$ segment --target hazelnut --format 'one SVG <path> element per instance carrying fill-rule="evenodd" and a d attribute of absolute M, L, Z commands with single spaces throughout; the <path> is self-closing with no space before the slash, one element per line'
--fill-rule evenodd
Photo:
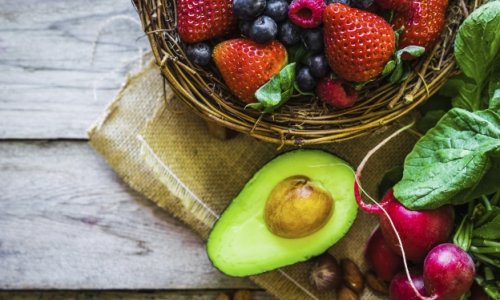
<path fill-rule="evenodd" d="M 230 298 L 226 293 L 222 293 L 215 299 L 218 300 L 230 300 Z"/>
<path fill-rule="evenodd" d="M 338 300 L 359 300 L 359 298 L 357 294 L 349 288 L 345 286 L 343 286 L 338 290 L 337 295 Z"/>
<path fill-rule="evenodd" d="M 264 211 L 264 219 L 266 224 L 271 232 L 276 235 L 285 238 L 298 238 L 307 236 L 321 229 L 329 220 L 333 212 L 334 206 L 334 202 L 331 194 L 327 191 L 318 183 L 305 176 L 297 175 L 285 179 L 276 185 L 268 196 Z"/>
<path fill-rule="evenodd" d="M 310 281 L 313 286 L 319 291 L 324 291 L 333 290 L 339 287 L 342 281 L 342 270 L 337 261 L 333 256 L 327 253 L 325 253 L 315 258 L 314 263 L 311 269 L 310 276 Z"/>
<path fill-rule="evenodd" d="M 346 258 L 341 260 L 341 265 L 343 270 L 344 278 L 345 281 L 347 286 L 353 290 L 354 292 L 359 293 L 362 291 L 364 283 L 362 274 L 359 268 L 351 259 Z"/>
<path fill-rule="evenodd" d="M 389 294 L 389 287 L 387 283 L 383 280 L 375 275 L 373 272 L 369 271 L 365 273 L 365 277 L 367 285 L 367 286 L 375 292 L 382 294 Z"/>
<path fill-rule="evenodd" d="M 241 289 L 243 290 L 238 290 L 234 295 L 233 300 L 251 300 L 254 298 L 249 290 L 245 290 Z"/>

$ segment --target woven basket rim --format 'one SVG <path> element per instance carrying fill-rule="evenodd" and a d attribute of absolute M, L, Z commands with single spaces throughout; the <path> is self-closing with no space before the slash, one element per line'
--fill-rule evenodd
<path fill-rule="evenodd" d="M 409 77 L 399 84 L 384 83 L 378 87 L 363 89 L 360 98 L 353 107 L 342 110 L 333 109 L 319 101 L 314 97 L 294 96 L 279 109 L 271 113 L 263 114 L 256 110 L 245 108 L 246 104 L 235 97 L 225 85 L 216 67 L 212 64 L 203 68 L 193 64 L 187 59 L 184 52 L 185 43 L 181 41 L 176 32 L 176 0 L 133 0 L 161 73 L 175 94 L 195 113 L 207 120 L 236 131 L 244 133 L 260 140 L 277 144 L 298 146 L 323 143 L 339 142 L 383 131 L 389 126 L 412 111 L 440 89 L 449 77 L 459 73 L 453 54 L 453 44 L 458 28 L 469 12 L 475 10 L 481 3 L 471 0 L 451 0 L 448 7 L 446 23 L 440 40 L 432 50 L 411 63 L 411 71 Z"/>

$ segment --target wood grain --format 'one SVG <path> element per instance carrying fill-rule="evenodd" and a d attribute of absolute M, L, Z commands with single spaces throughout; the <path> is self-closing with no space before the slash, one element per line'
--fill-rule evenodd
<path fill-rule="evenodd" d="M 73 299 L 77 300 L 90 299 L 116 300 L 120 299 L 127 300 L 142 300 L 144 299 L 157 300 L 214 300 L 223 292 L 230 296 L 234 295 L 234 291 L 219 291 L 206 290 L 202 291 L 148 291 L 142 292 L 120 291 L 115 292 L 97 291 L 92 291 L 78 292 L 74 291 L 66 292 L 41 291 L 31 292 L 23 292 L 19 291 L 15 292 L 0 292 L 0 300 L 38 300 L 42 299 L 47 300 L 62 300 Z M 277 299 L 272 296 L 262 291 L 252 291 L 253 300 L 272 300 Z"/>
<path fill-rule="evenodd" d="M 248 279 L 227 277 L 213 268 L 206 255 L 205 246 L 201 239 L 185 226 L 148 200 L 131 190 L 105 163 L 86 142 L 45 141 L 33 142 L 5 142 L 0 142 L 0 252 L 0 289 L 220 289 L 259 288 Z"/>
<path fill-rule="evenodd" d="M 0 138 L 18 139 L 87 138 L 85 131 L 101 113 L 105 106 L 113 97 L 124 81 L 127 72 L 133 67 L 138 67 L 139 60 L 127 65 L 131 59 L 139 56 L 140 51 L 144 52 L 149 50 L 149 44 L 140 26 L 131 20 L 138 20 L 138 16 L 129 0 L 71 0 L 59 1 L 18 0 L 14 1 L 0 1 Z M 96 34 L 105 21 L 109 22 L 100 33 L 93 63 L 90 59 Z M 94 99 L 94 85 L 97 85 L 96 94 L 98 99 Z M 121 18 L 111 21 L 118 16 L 125 16 L 132 19 Z"/>

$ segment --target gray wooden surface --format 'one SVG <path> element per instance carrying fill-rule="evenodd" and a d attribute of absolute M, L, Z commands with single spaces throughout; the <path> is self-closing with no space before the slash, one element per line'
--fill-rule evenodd
<path fill-rule="evenodd" d="M 0 299 L 64 299 L 66 294 L 36 290 L 75 290 L 68 298 L 86 299 L 90 290 L 99 291 L 97 297 L 141 299 L 143 294 L 134 290 L 156 290 L 154 297 L 164 299 L 214 299 L 219 292 L 247 288 L 255 291 L 256 299 L 272 299 L 247 278 L 233 278 L 223 275 L 213 268 L 206 255 L 205 246 L 201 239 L 183 224 L 128 187 L 87 143 L 86 130 L 99 115 L 120 87 L 128 71 L 140 66 L 140 60 L 133 60 L 150 47 L 137 22 L 138 18 L 129 0 L 44 0 L 0 1 Z M 91 64 L 94 41 L 99 28 L 101 35 Z M 30 290 L 34 292 L 12 292 L 16 290 Z M 109 293 L 104 290 L 122 290 Z"/>

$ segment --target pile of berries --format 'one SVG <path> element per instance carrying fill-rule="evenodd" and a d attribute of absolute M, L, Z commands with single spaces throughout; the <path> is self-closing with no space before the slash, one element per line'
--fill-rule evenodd
<path fill-rule="evenodd" d="M 253 93 L 287 65 L 292 49 L 305 48 L 306 55 L 296 62 L 295 87 L 301 93 L 313 93 L 321 100 L 337 108 L 345 108 L 353 105 L 358 98 L 359 88 L 364 83 L 378 80 L 397 51 L 411 45 L 423 47 L 427 51 L 437 43 L 443 27 L 448 0 L 208 0 L 200 2 L 193 0 L 178 0 L 177 7 L 178 32 L 181 39 L 187 43 L 186 55 L 192 62 L 202 65 L 214 60 L 230 90 L 244 102 L 252 103 L 257 101 Z M 212 38 L 233 36 L 212 48 L 209 42 Z M 415 59 L 412 54 L 405 52 L 398 56 L 405 60 Z M 400 28 L 404 28 L 397 37 L 395 31 Z M 288 55 L 283 56 L 284 49 Z"/>

